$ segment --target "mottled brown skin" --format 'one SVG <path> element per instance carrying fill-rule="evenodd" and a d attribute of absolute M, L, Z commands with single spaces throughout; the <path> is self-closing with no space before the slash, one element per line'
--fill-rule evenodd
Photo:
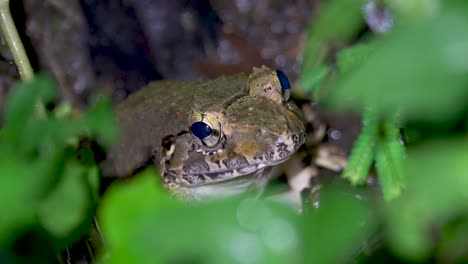
<path fill-rule="evenodd" d="M 264 168 L 284 161 L 297 150 L 304 140 L 304 127 L 302 115 L 295 105 L 283 98 L 280 84 L 275 72 L 265 67 L 255 69 L 250 76 L 242 74 L 205 81 L 175 82 L 167 81 L 153 82 L 118 105 L 116 111 L 121 133 L 121 140 L 110 152 L 102 168 L 104 175 L 122 177 L 129 175 L 152 159 L 160 167 L 166 186 L 182 196 L 197 199 L 207 196 L 223 196 L 228 193 L 236 193 L 264 183 Z M 217 145 L 209 147 L 201 145 L 201 141 L 189 132 L 195 114 L 207 114 L 220 123 L 222 138 Z"/>

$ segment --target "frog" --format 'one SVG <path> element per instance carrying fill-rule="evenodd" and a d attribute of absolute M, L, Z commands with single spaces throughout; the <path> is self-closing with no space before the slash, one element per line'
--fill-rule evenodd
<path fill-rule="evenodd" d="M 272 166 L 278 165 L 291 157 L 305 141 L 305 120 L 300 110 L 290 98 L 291 85 L 286 75 L 281 71 L 262 66 L 258 68 L 254 67 L 250 74 L 240 73 L 208 80 L 178 81 L 155 81 L 129 96 L 115 107 L 115 111 L 120 134 L 119 142 L 110 149 L 106 158 L 101 167 L 102 173 L 105 177 L 126 177 L 153 162 L 159 168 L 164 187 L 179 198 L 197 200 L 228 197 L 254 189 L 260 190 L 267 184 Z"/>

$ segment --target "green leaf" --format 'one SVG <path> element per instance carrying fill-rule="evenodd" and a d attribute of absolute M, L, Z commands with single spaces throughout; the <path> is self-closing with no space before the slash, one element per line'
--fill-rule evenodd
<path fill-rule="evenodd" d="M 26 231 L 36 233 L 48 232 L 48 237 L 43 237 L 49 246 L 53 245 L 58 250 L 86 234 L 91 223 L 95 202 L 98 198 L 99 180 L 98 170 L 94 165 L 92 153 L 84 149 L 80 150 L 81 164 L 77 162 L 78 154 L 69 141 L 88 134 L 98 135 L 98 141 L 101 137 L 112 138 L 112 132 L 108 129 L 116 129 L 108 120 L 113 118 L 108 104 L 102 104 L 84 117 L 54 116 L 40 117 L 33 111 L 39 98 L 46 100 L 53 98 L 55 91 L 54 83 L 50 78 L 39 75 L 34 81 L 21 83 L 10 92 L 6 103 L 5 122 L 0 135 L 0 183 L 2 194 L 1 207 L 4 213 L 0 218 L 0 246 L 8 247 Z M 92 121 L 89 127 L 88 120 Z"/>
<path fill-rule="evenodd" d="M 366 237 L 374 228 L 374 223 L 371 217 L 370 207 L 367 201 L 361 197 L 353 197 L 346 189 L 339 186 L 328 186 L 321 192 L 320 207 L 304 217 L 305 225 L 305 229 L 304 233 L 306 249 L 305 248 L 306 258 L 304 263 L 339 263 L 357 255 L 362 247 Z"/>
<path fill-rule="evenodd" d="M 408 183 L 405 193 L 390 206 L 389 211 L 390 227 L 388 232 L 392 248 L 401 255 L 413 260 L 422 260 L 429 256 L 433 244 L 431 238 L 434 234 L 429 231 L 467 212 L 468 204 L 467 194 L 468 186 L 468 151 L 468 138 L 455 138 L 453 139 L 430 142 L 413 149 L 408 152 L 404 173 Z"/>
<path fill-rule="evenodd" d="M 364 20 L 362 14 L 362 6 L 367 1 L 363 0 L 356 1 L 338 0 L 329 0 L 321 7 L 320 11 L 309 29 L 304 58 L 304 69 L 308 70 L 312 69 L 311 65 L 316 65 L 316 63 L 322 63 L 323 53 L 319 50 L 327 50 L 332 42 L 345 42 L 351 38 L 364 24 Z M 315 47 L 323 47 L 321 48 L 313 48 Z"/>
<path fill-rule="evenodd" d="M 107 263 L 142 263 L 149 259 L 157 263 L 177 262 L 230 263 L 275 263 L 298 262 L 300 255 L 300 232 L 294 223 L 291 212 L 277 206 L 273 206 L 260 200 L 251 199 L 222 201 L 209 203 L 191 204 L 182 203 L 168 197 L 158 185 L 156 175 L 151 171 L 147 171 L 122 185 L 113 185 L 102 201 L 102 205 L 99 211 L 99 218 L 108 250 L 103 259 Z"/>
<path fill-rule="evenodd" d="M 464 217 L 460 219 L 456 219 L 453 223 L 444 227 L 441 233 L 441 240 L 440 247 L 436 251 L 437 259 L 439 263 L 448 263 L 450 262 L 454 263 L 460 260 L 463 262 L 468 260 L 468 254 L 466 246 L 468 242 L 468 215 L 466 212 Z"/>
<path fill-rule="evenodd" d="M 428 205 L 430 204 L 433 212 L 438 214 L 444 211 L 451 211 L 468 205 L 468 200 L 466 198 L 468 187 L 468 155 L 468 138 L 454 138 L 452 139 L 430 142 L 412 150 L 408 154 L 406 173 L 409 178 L 409 186 L 414 193 Z"/>
<path fill-rule="evenodd" d="M 429 251 L 432 245 L 431 240 L 431 236 L 427 231 L 427 226 L 430 212 L 428 210 L 425 203 L 422 203 L 417 200 L 413 202 L 405 196 L 391 203 L 387 210 L 388 214 L 386 218 L 388 222 L 387 231 L 387 240 L 392 250 L 397 254 L 409 260 L 418 261 L 422 261 L 428 257 L 430 253 Z"/>
<path fill-rule="evenodd" d="M 4 130 L 5 136 L 14 143 L 20 141 L 17 133 L 22 131 L 24 123 L 35 116 L 34 109 L 38 100 L 49 101 L 55 94 L 56 87 L 51 78 L 44 75 L 38 75 L 33 81 L 27 82 L 20 82 L 12 88 L 6 99 L 5 107 Z"/>
<path fill-rule="evenodd" d="M 110 101 L 102 99 L 96 102 L 94 106 L 89 109 L 85 116 L 85 121 L 87 126 L 98 139 L 107 147 L 111 144 L 116 141 L 117 137 L 117 124 L 113 114 L 113 110 Z"/>
<path fill-rule="evenodd" d="M 432 16 L 438 12 L 440 12 L 441 2 L 444 2 L 440 0 L 427 0 L 423 1 L 415 0 L 387 0 L 388 3 L 394 12 L 398 15 L 398 19 L 403 20 L 403 18 L 407 22 L 411 21 L 412 22 L 416 22 L 426 18 Z"/>
<path fill-rule="evenodd" d="M 331 0 L 324 3 L 317 13 L 317 17 L 313 20 L 311 25 L 308 30 L 307 35 L 306 46 L 304 50 L 304 59 L 300 76 L 301 86 L 305 91 L 315 90 L 319 88 L 310 85 L 318 84 L 316 80 L 322 80 L 325 73 L 329 72 L 323 64 L 336 44 L 341 44 L 349 42 L 354 36 L 364 25 L 364 20 L 362 16 L 362 7 L 366 0 L 353 1 L 341 0 Z"/>
<path fill-rule="evenodd" d="M 41 203 L 38 209 L 38 217 L 41 224 L 48 232 L 51 236 L 62 239 L 66 238 L 70 233 L 78 228 L 91 213 L 93 208 L 92 191 L 88 182 L 88 177 L 89 171 L 75 161 L 70 161 L 66 164 L 63 176 L 60 181 Z"/>
<path fill-rule="evenodd" d="M 360 44 L 356 44 L 348 48 L 341 50 L 337 55 L 337 65 L 340 73 L 345 73 L 351 71 L 356 68 L 368 58 L 372 52 L 374 48 L 373 41 L 372 43 Z"/>
<path fill-rule="evenodd" d="M 350 108 L 360 111 L 371 102 L 379 116 L 391 116 L 399 110 L 404 121 L 408 120 L 431 121 L 449 120 L 458 117 L 465 108 L 468 97 L 466 86 L 468 82 L 468 67 L 466 63 L 468 59 L 468 17 L 460 11 L 446 8 L 440 15 L 419 23 L 396 27 L 392 33 L 382 38 L 375 43 L 375 50 L 370 54 L 369 58 L 353 71 L 343 75 L 331 92 L 327 101 L 332 106 L 339 109 Z"/>
<path fill-rule="evenodd" d="M 330 71 L 328 67 L 324 65 L 322 65 L 310 70 L 307 74 L 302 74 L 300 78 L 301 86 L 307 88 L 308 91 L 312 91 L 315 94 L 319 92 L 317 91 L 325 77 L 329 74 Z M 317 96 L 314 97 L 317 98 Z"/>
<path fill-rule="evenodd" d="M 31 169 L 16 158 L 5 155 L 4 149 L 0 149 L 0 180 L 0 186 L 3 187 L 1 192 L 0 207 L 3 211 L 0 215 L 0 247 L 5 247 L 14 241 L 14 239 L 25 227 L 33 225 L 36 221 L 34 208 L 37 203 L 37 198 L 34 183 L 29 180 L 33 174 Z"/>

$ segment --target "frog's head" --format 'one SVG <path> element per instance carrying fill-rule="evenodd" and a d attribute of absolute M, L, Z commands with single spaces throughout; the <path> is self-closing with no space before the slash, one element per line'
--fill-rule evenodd
<path fill-rule="evenodd" d="M 295 104 L 289 101 L 290 84 L 286 76 L 281 71 L 273 71 L 265 66 L 261 68 L 254 68 L 253 72 L 244 83 L 245 89 L 239 94 L 220 105 L 213 106 L 193 113 L 189 118 L 188 123 L 190 133 L 179 135 L 166 147 L 166 156 L 161 165 L 166 173 L 166 181 L 174 181 L 179 186 L 190 187 L 225 181 L 249 174 L 254 174 L 263 168 L 281 163 L 290 157 L 304 143 L 305 129 L 302 114 Z"/>

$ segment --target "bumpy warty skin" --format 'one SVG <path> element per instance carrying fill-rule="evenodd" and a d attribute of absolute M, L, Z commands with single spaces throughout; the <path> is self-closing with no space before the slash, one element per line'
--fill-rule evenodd
<path fill-rule="evenodd" d="M 110 151 L 102 167 L 104 176 L 125 177 L 151 160 L 160 167 L 165 186 L 185 197 L 201 199 L 205 196 L 218 196 L 222 193 L 237 193 L 264 182 L 265 168 L 283 162 L 295 152 L 303 142 L 305 130 L 302 114 L 295 104 L 283 98 L 281 85 L 274 71 L 264 67 L 254 69 L 250 75 L 241 74 L 209 80 L 184 82 L 166 81 L 153 82 L 118 105 L 116 109 L 117 120 L 121 134 L 119 142 Z M 192 116 L 197 115 L 208 115 L 220 125 L 220 141 L 216 146 L 210 147 L 205 146 L 190 131 Z"/>

